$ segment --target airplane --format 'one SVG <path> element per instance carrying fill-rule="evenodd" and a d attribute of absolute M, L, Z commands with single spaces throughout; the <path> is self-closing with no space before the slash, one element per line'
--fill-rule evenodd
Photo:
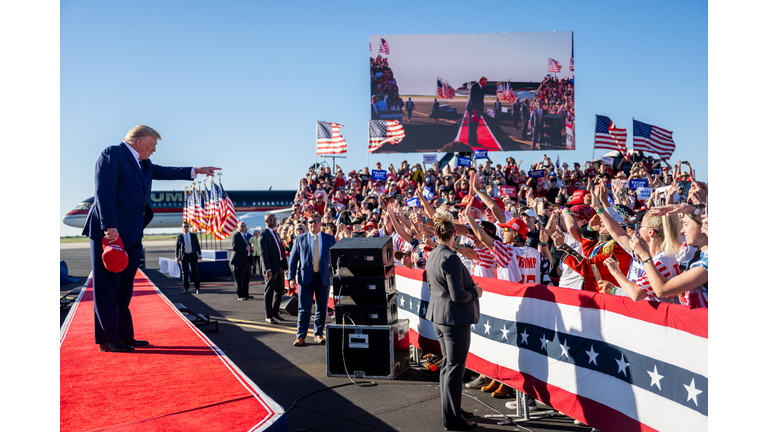
<path fill-rule="evenodd" d="M 255 212 L 262 213 L 267 212 L 276 213 L 291 212 L 296 192 L 295 190 L 233 190 L 225 192 L 233 202 L 239 220 L 252 217 Z M 182 214 L 184 206 L 184 191 L 153 191 L 150 195 L 154 216 L 146 229 L 159 228 L 179 228 L 183 222 Z M 62 222 L 68 226 L 83 229 L 89 211 L 94 201 L 94 197 L 90 197 L 81 202 L 63 217 Z"/>

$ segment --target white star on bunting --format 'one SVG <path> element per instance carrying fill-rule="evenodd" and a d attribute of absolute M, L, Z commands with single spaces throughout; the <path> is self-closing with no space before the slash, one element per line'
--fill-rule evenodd
<path fill-rule="evenodd" d="M 690 386 L 683 384 L 688 393 L 687 399 L 686 401 L 693 399 L 697 407 L 698 405 L 697 400 L 697 396 L 704 391 L 696 389 L 694 379 L 692 379 Z"/>
<path fill-rule="evenodd" d="M 521 333 L 522 339 L 521 344 L 528 344 L 527 337 L 528 339 L 529 334 L 527 334 L 527 329 L 524 328 L 524 330 L 522 334 Z"/>
<path fill-rule="evenodd" d="M 400 306 L 404 308 L 405 297 L 401 297 Z"/>
<path fill-rule="evenodd" d="M 484 334 L 490 334 L 490 328 L 489 321 L 487 321 L 485 325 L 484 323 L 485 330 Z"/>
<path fill-rule="evenodd" d="M 617 359 L 616 361 L 618 364 L 619 368 L 619 372 L 625 373 L 623 374 L 627 377 L 626 368 L 627 368 L 629 364 L 624 360 L 624 356 L 622 353 L 621 360 Z"/>
<path fill-rule="evenodd" d="M 508 341 L 508 336 L 509 330 L 504 326 L 503 325 L 502 332 L 503 334 L 502 339 L 507 339 Z"/>
<path fill-rule="evenodd" d="M 654 369 L 653 372 L 649 371 L 647 371 L 651 377 L 651 388 L 654 384 L 655 385 L 661 390 L 660 385 L 660 381 L 663 377 L 664 376 L 658 374 L 656 365 L 654 365 Z"/>
<path fill-rule="evenodd" d="M 596 359 L 599 354 L 600 353 L 595 352 L 593 348 L 593 346 L 591 346 L 590 351 L 588 351 L 585 353 L 589 356 L 589 360 L 588 364 L 594 362 L 594 363 L 597 367 Z"/>
<path fill-rule="evenodd" d="M 560 346 L 562 350 L 561 354 L 560 358 L 561 357 L 564 355 L 567 357 L 565 358 L 569 358 L 568 350 L 571 348 L 567 346 L 567 342 L 565 339 L 562 345 L 561 343 Z"/>
<path fill-rule="evenodd" d="M 545 336 L 544 335 L 541 339 L 540 337 L 540 341 L 542 345 L 541 348 L 542 349 L 546 350 L 546 345 L 549 341 L 547 340 Z"/>

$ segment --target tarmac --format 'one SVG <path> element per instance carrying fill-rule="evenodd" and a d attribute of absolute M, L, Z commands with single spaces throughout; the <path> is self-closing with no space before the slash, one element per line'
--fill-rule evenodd
<path fill-rule="evenodd" d="M 439 390 L 438 373 L 412 363 L 412 368 L 393 380 L 327 377 L 326 347 L 315 343 L 310 336 L 305 347 L 294 347 L 297 317 L 281 311 L 285 320 L 276 325 L 266 323 L 263 308 L 263 278 L 253 274 L 249 291 L 254 298 L 244 301 L 237 301 L 234 280 L 223 279 L 201 282 L 201 294 L 182 294 L 182 280 L 159 272 L 159 257 L 174 258 L 175 241 L 147 241 L 145 274 L 173 303 L 182 303 L 188 308 L 218 321 L 218 331 L 205 333 L 248 377 L 285 409 L 290 431 L 443 431 Z M 591 427 L 574 424 L 574 420 L 540 403 L 529 420 L 514 417 L 515 411 L 506 408 L 504 404 L 514 398 L 497 399 L 478 389 L 465 389 L 461 407 L 476 414 L 470 420 L 478 422 L 478 430 L 511 431 L 591 431 Z M 86 243 L 61 243 L 60 259 L 66 262 L 70 275 L 79 281 L 60 286 L 60 292 L 82 287 L 90 272 L 90 244 Z M 141 322 L 134 322 L 137 339 L 141 339 Z M 61 308 L 61 324 L 65 320 L 70 308 Z M 484 415 L 508 415 L 511 422 L 505 418 L 484 418 Z M 93 355 L 106 355 L 94 344 Z M 475 376 L 468 372 L 466 381 Z"/>

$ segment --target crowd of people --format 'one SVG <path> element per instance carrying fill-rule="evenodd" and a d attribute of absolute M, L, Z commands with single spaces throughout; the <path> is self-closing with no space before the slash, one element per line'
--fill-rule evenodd
<path fill-rule="evenodd" d="M 508 157 L 504 166 L 485 160 L 472 167 L 410 165 L 405 159 L 399 167 L 389 164 L 386 180 L 374 181 L 367 167 L 346 173 L 337 165 L 335 173 L 325 167 L 311 168 L 299 182 L 292 212 L 276 227 L 286 251 L 291 252 L 296 236 L 306 231 L 308 215 L 322 214 L 322 231 L 339 240 L 348 237 L 392 236 L 397 266 L 424 269 L 439 240 L 435 231 L 435 219 L 452 221 L 457 236 L 454 250 L 471 275 L 523 283 L 543 284 L 628 297 L 636 301 L 668 302 L 694 307 L 708 307 L 708 251 L 707 184 L 696 180 L 695 172 L 686 160 L 670 166 L 669 161 L 635 153 L 631 162 L 609 163 L 602 160 L 559 164 L 546 156 L 523 169 L 523 161 Z M 493 393 L 494 397 L 506 397 L 511 388 L 482 376 L 466 385 Z M 631 179 L 652 190 L 650 197 L 642 200 Z"/>
<path fill-rule="evenodd" d="M 370 61 L 370 71 L 371 95 L 376 95 L 379 101 L 385 104 L 388 111 L 395 109 L 401 110 L 404 105 L 399 93 L 399 89 L 395 78 L 393 72 L 389 66 L 387 58 L 383 58 L 379 54 L 375 59 L 371 56 Z"/>
<path fill-rule="evenodd" d="M 537 105 L 543 107 L 549 113 L 565 113 L 569 121 L 574 121 L 574 84 L 570 79 L 565 77 L 558 79 L 548 74 L 547 76 L 541 83 L 538 89 L 534 100 Z"/>

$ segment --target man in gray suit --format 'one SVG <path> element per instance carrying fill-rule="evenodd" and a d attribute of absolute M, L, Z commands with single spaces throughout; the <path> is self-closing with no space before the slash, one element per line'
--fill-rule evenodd
<path fill-rule="evenodd" d="M 451 215 L 444 212 L 437 212 L 434 217 L 435 231 L 438 244 L 430 255 L 426 265 L 426 277 L 431 296 L 425 318 L 433 322 L 443 356 L 443 361 L 440 373 L 440 385 L 443 427 L 449 430 L 465 430 L 473 428 L 478 425 L 465 419 L 472 414 L 461 409 L 462 384 L 471 337 L 471 326 L 479 321 L 480 312 L 478 299 L 482 296 L 482 288 L 475 283 L 471 275 L 454 250 L 456 246 L 455 236 L 456 232 Z"/>
<path fill-rule="evenodd" d="M 279 309 L 282 298 L 285 292 L 285 287 L 284 270 L 287 269 L 287 262 L 284 250 L 278 235 L 275 229 L 277 225 L 275 216 L 270 213 L 265 216 L 265 223 L 267 227 L 259 237 L 259 252 L 263 274 L 265 282 L 264 305 L 266 317 L 266 322 L 272 324 L 277 324 L 277 320 L 285 320 L 279 314 Z"/>

